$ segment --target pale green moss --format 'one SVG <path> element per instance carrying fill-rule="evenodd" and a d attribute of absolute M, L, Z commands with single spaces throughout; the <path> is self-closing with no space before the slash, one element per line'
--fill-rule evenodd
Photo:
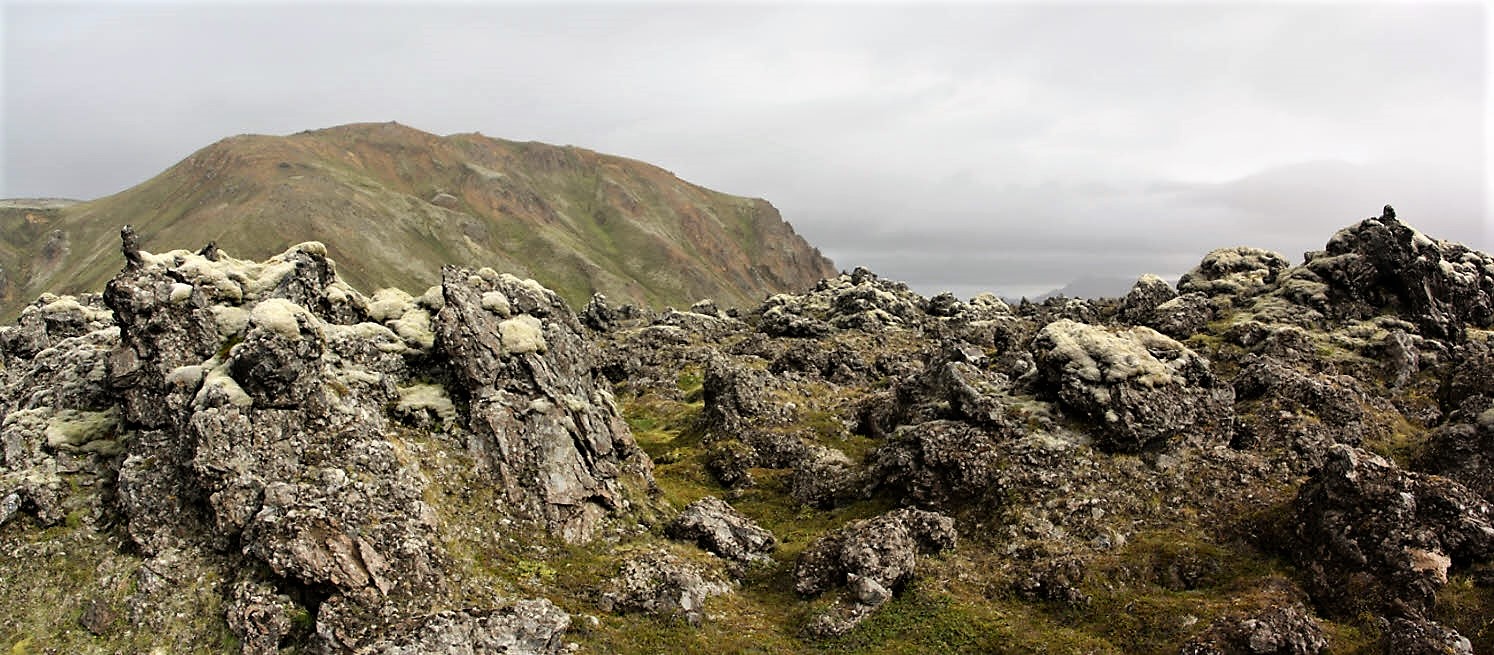
<path fill-rule="evenodd" d="M 514 318 L 501 322 L 498 326 L 501 339 L 505 350 L 512 354 L 521 354 L 533 352 L 544 352 L 547 348 L 547 343 L 544 337 L 542 324 L 539 319 L 529 315 L 521 315 Z"/>
<path fill-rule="evenodd" d="M 427 351 L 434 347 L 435 337 L 429 312 L 423 309 L 412 309 L 407 311 L 396 321 L 392 323 L 393 330 L 410 348 L 421 351 Z"/>
<path fill-rule="evenodd" d="M 71 410 L 61 410 L 49 422 L 45 432 L 46 444 L 54 450 L 77 450 L 94 441 L 108 438 L 116 432 L 118 427 L 118 418 L 116 409 L 103 412 L 94 412 Z"/>
<path fill-rule="evenodd" d="M 415 301 L 408 293 L 398 289 L 382 289 L 375 292 L 366 309 L 370 318 L 377 322 L 384 322 L 397 320 L 414 307 Z"/>
<path fill-rule="evenodd" d="M 229 375 L 226 364 L 217 364 L 216 358 L 204 365 L 213 365 L 206 375 L 194 401 L 197 406 L 205 406 L 216 397 L 222 399 L 232 406 L 246 408 L 253 405 L 253 400 L 233 378 Z"/>
<path fill-rule="evenodd" d="M 318 320 L 305 309 L 283 298 L 273 298 L 260 302 L 250 313 L 249 322 L 254 326 L 266 329 L 290 339 L 296 339 L 300 337 L 302 322 L 314 326 Z"/>
<path fill-rule="evenodd" d="M 249 320 L 249 312 L 242 308 L 225 305 L 213 305 L 210 309 L 214 319 L 216 330 L 220 338 L 226 339 L 241 335 L 247 331 Z"/>
<path fill-rule="evenodd" d="M 508 298 L 500 292 L 496 291 L 491 291 L 483 294 L 481 298 L 481 304 L 484 309 L 492 312 L 502 317 L 506 318 L 512 316 L 512 310 Z"/>
<path fill-rule="evenodd" d="M 418 384 L 398 389 L 399 398 L 395 405 L 396 410 L 402 413 L 416 414 L 422 412 L 427 411 L 439 417 L 443 423 L 450 423 L 456 420 L 456 409 L 450 397 L 442 386 L 434 384 Z"/>
<path fill-rule="evenodd" d="M 1112 383 L 1132 381 L 1148 387 L 1162 386 L 1175 381 L 1176 368 L 1186 361 L 1191 352 L 1181 344 L 1149 328 L 1137 327 L 1118 332 L 1065 319 L 1049 324 L 1040 332 L 1038 338 L 1046 342 L 1050 356 L 1066 361 L 1065 368 L 1089 383 Z M 1167 353 L 1173 355 L 1164 363 L 1153 353 Z"/>

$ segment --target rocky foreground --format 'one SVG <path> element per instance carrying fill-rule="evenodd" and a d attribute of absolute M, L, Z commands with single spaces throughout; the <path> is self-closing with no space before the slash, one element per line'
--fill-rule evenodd
<path fill-rule="evenodd" d="M 0 643 L 12 652 L 473 653 L 646 652 L 901 652 L 1282 654 L 1494 652 L 1494 257 L 1422 234 L 1387 212 L 1344 229 L 1297 267 L 1277 253 L 1236 247 L 1213 251 L 1176 286 L 1145 276 L 1124 299 L 1007 305 L 993 296 L 925 298 L 861 269 L 738 313 L 703 303 L 658 313 L 595 298 L 577 314 L 540 284 L 493 271 L 447 267 L 438 288 L 364 296 L 341 281 L 321 244 L 301 244 L 265 262 L 238 261 L 215 249 L 148 254 L 126 239 L 127 265 L 100 295 L 42 296 L 1 332 Z"/>

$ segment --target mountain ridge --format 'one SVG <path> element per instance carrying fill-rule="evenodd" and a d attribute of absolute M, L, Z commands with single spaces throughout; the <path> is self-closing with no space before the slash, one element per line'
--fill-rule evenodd
<path fill-rule="evenodd" d="M 210 144 L 141 184 L 104 198 L 36 211 L 0 207 L 0 228 L 19 246 L 0 253 L 0 267 L 9 271 L 10 289 L 0 316 L 12 317 L 18 309 L 13 302 L 45 291 L 74 292 L 97 290 L 120 264 L 113 242 L 120 226 L 128 222 L 157 249 L 198 248 L 210 241 L 234 255 L 260 260 L 276 253 L 288 242 L 316 240 L 328 243 L 345 279 L 368 292 L 381 287 L 421 288 L 437 283 L 440 265 L 490 266 L 540 280 L 578 307 L 597 291 L 626 302 L 686 305 L 707 297 L 729 306 L 750 304 L 769 294 L 801 287 L 834 272 L 833 265 L 799 236 L 768 201 L 727 195 L 685 181 L 661 167 L 582 148 L 502 140 L 471 132 L 439 136 L 395 123 L 359 123 L 278 136 L 237 135 Z M 54 243 L 51 257 L 37 256 L 48 242 Z"/>

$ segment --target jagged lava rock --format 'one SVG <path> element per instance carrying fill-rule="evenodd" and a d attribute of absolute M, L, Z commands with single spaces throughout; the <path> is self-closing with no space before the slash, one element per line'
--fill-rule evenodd
<path fill-rule="evenodd" d="M 759 330 L 771 336 L 804 337 L 821 337 L 836 328 L 873 332 L 914 326 L 925 314 L 928 302 L 901 282 L 883 280 L 867 269 L 858 267 L 852 273 L 824 279 L 808 293 L 803 295 L 781 294 L 770 297 L 757 309 Z"/>
<path fill-rule="evenodd" d="M 617 575 L 609 583 L 600 600 L 601 609 L 623 613 L 641 613 L 680 616 L 693 625 L 698 625 L 705 619 L 704 604 L 709 597 L 728 593 L 733 587 L 714 572 L 667 552 L 650 552 L 627 559 Z"/>
<path fill-rule="evenodd" d="M 1235 446 L 1250 447 L 1263 442 L 1272 446 L 1288 445 L 1304 455 L 1304 460 L 1314 466 L 1321 462 L 1324 451 L 1335 442 L 1359 446 L 1367 433 L 1365 404 L 1367 396 L 1353 376 L 1306 372 L 1275 358 L 1251 354 L 1239 361 L 1240 370 L 1233 383 L 1237 402 L 1259 401 L 1259 408 L 1238 422 Z"/>
<path fill-rule="evenodd" d="M 1216 314 L 1213 300 L 1208 296 L 1199 292 L 1191 292 L 1177 296 L 1160 304 L 1151 310 L 1141 323 L 1175 339 L 1185 339 L 1192 335 L 1203 331 Z"/>
<path fill-rule="evenodd" d="M 1488 502 L 1494 503 L 1494 405 L 1490 405 L 1470 423 L 1452 423 L 1441 426 L 1432 432 L 1426 446 L 1413 463 L 1417 470 L 1440 475 L 1453 479 L 1479 494 Z"/>
<path fill-rule="evenodd" d="M 1386 652 L 1398 655 L 1474 655 L 1474 649 L 1469 640 L 1455 631 L 1428 620 L 1417 618 L 1396 617 L 1390 621 L 1385 641 Z"/>
<path fill-rule="evenodd" d="M 1211 296 L 1217 295 L 1248 296 L 1263 291 L 1275 282 L 1278 275 L 1290 266 L 1290 262 L 1282 255 L 1272 251 L 1252 247 L 1239 246 L 1217 249 L 1208 253 L 1194 269 L 1180 278 L 1177 288 L 1180 293 L 1199 292 Z"/>
<path fill-rule="evenodd" d="M 561 622 L 531 649 L 490 608 L 429 614 L 429 599 L 445 593 L 449 564 L 440 532 L 447 527 L 426 500 L 427 466 L 394 440 L 396 414 L 429 411 L 447 421 L 463 418 L 470 439 L 458 444 L 497 485 L 504 504 L 493 509 L 572 541 L 589 540 L 607 513 L 627 507 L 625 476 L 644 489 L 652 484 L 648 462 L 623 425 L 576 319 L 555 295 L 534 282 L 483 271 L 449 269 L 444 285 L 417 298 L 391 290 L 366 298 L 339 280 L 322 244 L 308 242 L 264 262 L 242 262 L 222 253 L 130 251 L 130 265 L 110 282 L 101 300 L 49 297 L 0 338 L 4 357 L 4 469 L 0 484 L 7 520 L 23 511 L 56 522 L 68 492 L 57 472 L 97 471 L 97 483 L 110 485 L 127 536 L 163 580 L 180 570 L 213 570 L 238 579 L 225 604 L 227 622 L 247 652 L 271 652 L 294 628 L 290 617 L 315 611 L 311 645 L 332 652 L 400 646 L 391 652 L 430 652 L 436 642 L 460 652 L 553 652 Z M 380 641 L 401 633 L 410 638 L 398 643 Z M 45 385 L 28 395 L 20 385 Z"/>
<path fill-rule="evenodd" d="M 1342 444 L 1330 447 L 1324 463 L 1304 485 L 1293 503 L 1296 532 L 1292 556 L 1305 574 L 1308 589 L 1319 607 L 1337 616 L 1356 616 L 1360 611 L 1423 614 L 1431 611 L 1437 590 L 1446 584 L 1452 566 L 1494 560 L 1494 508 L 1463 486 L 1445 478 L 1404 471 L 1379 457 Z"/>
<path fill-rule="evenodd" d="M 426 617 L 396 636 L 388 637 L 357 651 L 358 655 L 553 655 L 569 652 L 562 638 L 571 622 L 571 617 L 548 600 L 538 599 L 517 602 L 508 607 L 494 610 L 469 609 L 444 611 Z"/>
<path fill-rule="evenodd" d="M 825 636 L 843 634 L 887 601 L 912 578 L 920 555 L 932 555 L 955 547 L 957 538 L 953 519 L 938 513 L 914 509 L 900 509 L 872 518 L 854 522 L 815 541 L 800 556 L 794 568 L 795 590 L 802 595 L 813 596 L 842 586 L 848 590 L 849 598 L 839 603 L 814 623 L 811 630 Z"/>
<path fill-rule="evenodd" d="M 1394 210 L 1388 205 L 1380 217 L 1366 219 L 1335 234 L 1322 254 L 1312 256 L 1304 265 L 1326 283 L 1334 296 L 1333 308 L 1347 317 L 1372 316 L 1379 308 L 1396 307 L 1426 335 L 1432 338 L 1462 340 L 1467 326 L 1488 328 L 1494 321 L 1494 258 L 1458 243 L 1432 239 L 1396 218 Z"/>
<path fill-rule="evenodd" d="M 1193 639 L 1181 650 L 1180 655 L 1316 655 L 1327 650 L 1328 641 L 1323 631 L 1305 607 L 1301 603 L 1269 609 L 1250 617 L 1225 617 L 1215 622 L 1202 634 Z"/>
<path fill-rule="evenodd" d="M 1148 274 L 1140 277 L 1120 303 L 1117 316 L 1123 321 L 1135 324 L 1145 323 L 1151 316 L 1154 310 L 1160 305 L 1176 298 L 1178 294 L 1176 290 L 1162 278 L 1155 275 Z"/>

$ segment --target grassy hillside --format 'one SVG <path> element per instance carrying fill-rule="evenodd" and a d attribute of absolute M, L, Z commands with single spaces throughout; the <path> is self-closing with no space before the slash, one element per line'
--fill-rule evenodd
<path fill-rule="evenodd" d="M 148 251 L 197 248 L 212 240 L 234 256 L 260 260 L 298 241 L 317 240 L 327 243 L 343 277 L 365 291 L 388 286 L 417 289 L 436 283 L 442 264 L 485 266 L 535 278 L 577 305 L 599 290 L 616 300 L 656 305 L 685 305 L 705 297 L 727 306 L 754 303 L 769 293 L 800 288 L 834 272 L 832 264 L 794 232 L 767 201 L 727 195 L 687 183 L 656 166 L 573 147 L 505 141 L 476 134 L 437 136 L 394 123 L 348 125 L 285 136 L 235 136 L 210 145 L 153 178 L 119 194 L 84 203 L 41 209 L 0 208 L 0 264 L 10 285 L 0 284 L 0 319 L 13 318 L 20 305 L 44 291 L 77 292 L 96 290 L 124 264 L 117 247 L 119 227 L 132 223 Z M 43 252 L 51 234 L 59 230 L 67 248 Z"/>

